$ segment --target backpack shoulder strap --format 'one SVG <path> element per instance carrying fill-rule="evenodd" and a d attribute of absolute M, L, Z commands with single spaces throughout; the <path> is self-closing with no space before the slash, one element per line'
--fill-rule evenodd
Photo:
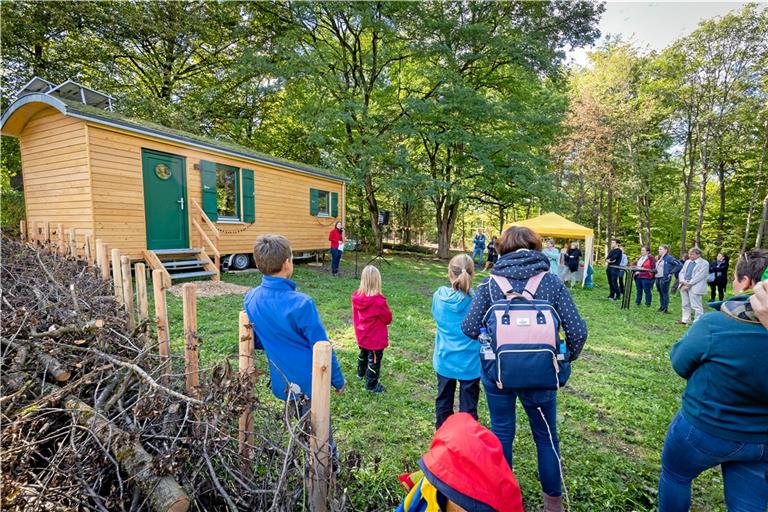
<path fill-rule="evenodd" d="M 509 298 L 516 294 L 512 289 L 512 285 L 508 279 L 502 276 L 490 274 L 491 279 L 495 282 L 502 292 L 505 297 Z"/>
<path fill-rule="evenodd" d="M 530 299 L 533 299 L 536 293 L 545 274 L 549 272 L 543 271 L 528 279 L 524 288 L 523 293 L 527 293 L 530 297 Z"/>

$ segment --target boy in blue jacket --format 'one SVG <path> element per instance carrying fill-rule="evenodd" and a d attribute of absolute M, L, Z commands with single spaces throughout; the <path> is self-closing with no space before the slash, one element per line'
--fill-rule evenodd
<path fill-rule="evenodd" d="M 319 341 L 327 341 L 328 337 L 324 328 L 313 300 L 307 295 L 296 291 L 296 283 L 290 279 L 293 273 L 292 252 L 288 240 L 281 235 L 267 234 L 258 237 L 254 244 L 253 254 L 255 263 L 264 276 L 261 285 L 249 291 L 244 298 L 244 307 L 254 331 L 256 348 L 264 348 L 269 362 L 272 392 L 278 399 L 291 401 L 290 407 L 299 418 L 310 411 L 313 345 Z M 340 395 L 344 389 L 345 381 L 334 350 L 332 357 L 332 367 L 331 384 Z M 335 459 L 336 452 L 335 445 L 331 436 L 331 446 Z"/>

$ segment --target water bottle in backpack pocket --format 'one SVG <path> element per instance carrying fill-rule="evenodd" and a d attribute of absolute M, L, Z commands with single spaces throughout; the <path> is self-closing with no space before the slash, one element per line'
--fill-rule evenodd
<path fill-rule="evenodd" d="M 556 390 L 566 382 L 570 374 L 570 366 L 565 345 L 559 338 L 559 317 L 555 309 L 548 301 L 533 298 L 546 271 L 529 278 L 521 295 L 512 291 L 511 283 L 505 277 L 490 275 L 505 295 L 503 300 L 494 301 L 483 319 L 492 357 L 483 352 L 483 341 L 481 340 L 481 361 L 486 378 L 495 381 L 499 389 L 526 390 Z"/>

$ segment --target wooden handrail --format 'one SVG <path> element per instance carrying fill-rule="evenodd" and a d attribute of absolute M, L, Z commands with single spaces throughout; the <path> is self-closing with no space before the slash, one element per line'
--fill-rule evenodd
<path fill-rule="evenodd" d="M 210 239 L 204 231 L 199 223 L 193 217 L 192 222 L 193 226 L 195 227 L 200 235 L 203 242 L 206 243 L 217 258 L 220 257 L 220 253 L 218 249 L 214 243 Z"/>
<path fill-rule="evenodd" d="M 215 280 L 219 280 L 220 268 L 220 252 L 219 248 L 220 242 L 220 233 L 218 229 L 200 206 L 195 199 L 191 199 L 191 203 L 194 211 L 196 211 L 211 230 L 213 234 L 213 242 L 203 228 L 193 215 L 191 220 L 193 227 L 197 230 L 200 235 L 202 242 L 208 245 L 214 255 L 214 259 L 212 263 L 207 256 L 204 258 L 211 262 L 205 266 L 212 267 L 216 273 Z"/>
<path fill-rule="evenodd" d="M 199 213 L 206 224 L 212 231 L 217 242 L 217 246 L 220 239 L 220 232 L 216 226 L 211 220 L 200 206 L 195 199 L 191 200 L 193 206 Z"/>

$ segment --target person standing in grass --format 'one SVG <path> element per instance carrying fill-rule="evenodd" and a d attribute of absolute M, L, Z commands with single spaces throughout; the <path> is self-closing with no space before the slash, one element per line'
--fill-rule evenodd
<path fill-rule="evenodd" d="M 546 248 L 542 251 L 544 255 L 548 258 L 550 267 L 549 272 L 554 275 L 559 276 L 559 270 L 560 254 L 557 248 L 556 248 L 552 239 L 547 239 L 546 244 Z"/>
<path fill-rule="evenodd" d="M 332 259 L 331 264 L 332 275 L 335 277 L 339 277 L 339 268 L 343 250 L 344 237 L 343 234 L 343 225 L 339 220 L 334 226 L 329 233 L 328 239 L 330 243 L 330 250 Z"/>
<path fill-rule="evenodd" d="M 569 281 L 569 287 L 572 289 L 577 280 L 580 262 L 582 254 L 578 246 L 578 242 L 572 242 L 565 256 L 566 273 L 563 277 L 563 281 Z"/>
<path fill-rule="evenodd" d="M 722 473 L 726 506 L 729 511 L 748 511 L 763 512 L 768 510 L 768 384 L 765 367 L 768 358 L 768 329 L 762 325 L 747 295 L 740 295 L 716 305 L 717 311 L 703 315 L 671 349 L 670 358 L 674 370 L 687 381 L 680 410 L 669 425 L 662 454 L 659 487 L 659 512 L 684 512 L 689 510 L 691 502 L 691 482 L 704 471 L 719 465 Z M 759 284 L 768 266 L 768 250 L 753 250 L 742 255 L 736 265 L 733 286 L 734 293 L 746 292 Z"/>
<path fill-rule="evenodd" d="M 483 260 L 486 243 L 486 237 L 482 229 L 478 229 L 473 239 L 473 254 L 472 258 L 475 264 L 479 269 L 483 264 Z"/>
<path fill-rule="evenodd" d="M 703 314 L 703 297 L 706 293 L 707 289 L 707 284 L 706 280 L 709 273 L 709 263 L 705 259 L 701 258 L 702 251 L 697 247 L 693 247 L 688 252 L 689 259 L 684 264 L 680 272 L 680 291 L 682 306 L 682 319 L 677 321 L 678 324 L 688 324 L 693 310 L 695 323 Z"/>
<path fill-rule="evenodd" d="M 261 285 L 249 291 L 244 298 L 244 309 L 253 328 L 255 347 L 264 349 L 269 363 L 272 392 L 277 398 L 288 402 L 287 408 L 300 418 L 309 412 L 311 407 L 313 345 L 318 342 L 329 340 L 313 300 L 307 295 L 296 291 L 296 283 L 290 279 L 293 273 L 292 252 L 288 241 L 283 235 L 265 234 L 256 239 L 253 250 L 254 261 L 263 275 Z M 331 384 L 339 395 L 343 392 L 345 381 L 334 350 L 332 354 Z M 338 456 L 332 436 L 330 442 L 334 459 L 334 466 L 338 466 Z"/>
<path fill-rule="evenodd" d="M 728 277 L 728 272 L 729 262 L 728 257 L 721 252 L 716 255 L 716 260 L 710 264 L 710 271 L 713 275 L 713 281 L 709 283 L 710 291 L 711 292 L 710 299 L 713 303 L 716 299 L 716 291 L 718 298 L 717 300 L 722 301 L 724 297 L 725 289 L 727 285 Z"/>
<path fill-rule="evenodd" d="M 620 269 L 612 267 L 621 263 L 623 253 L 619 246 L 621 242 L 617 239 L 611 239 L 611 249 L 605 260 L 606 264 L 606 273 L 610 291 L 609 296 L 609 300 L 619 300 L 621 293 L 619 282 L 620 274 Z"/>
<path fill-rule="evenodd" d="M 491 422 L 491 430 L 500 439 L 507 462 L 512 466 L 512 448 L 516 431 L 516 402 L 519 398 L 529 420 L 538 456 L 538 471 L 543 494 L 544 512 L 562 512 L 562 478 L 560 452 L 557 431 L 557 392 L 549 390 L 519 391 L 497 388 L 496 376 L 481 372 L 481 379 L 486 395 Z M 533 298 L 548 301 L 554 308 L 560 318 L 570 362 L 577 359 L 587 339 L 587 327 L 563 282 L 549 273 L 549 261 L 541 252 L 542 244 L 539 235 L 527 228 L 514 226 L 505 231 L 498 240 L 499 259 L 491 273 L 506 278 L 512 286 L 512 291 L 522 293 L 530 278 L 544 272 L 539 285 L 533 293 Z M 477 339 L 484 324 L 484 317 L 495 301 L 506 300 L 505 292 L 489 275 L 478 287 L 469 311 L 463 321 L 461 328 L 464 334 L 473 339 Z"/>
<path fill-rule="evenodd" d="M 479 396 L 479 380 L 481 367 L 479 343 L 462 333 L 461 325 L 472 303 L 471 290 L 474 271 L 473 261 L 465 254 L 459 254 L 451 259 L 448 266 L 448 276 L 451 286 L 442 286 L 433 294 L 432 313 L 437 326 L 433 359 L 433 366 L 437 374 L 438 392 L 435 404 L 437 430 L 454 411 L 454 398 L 457 382 L 459 386 L 459 412 L 467 412 L 477 420 L 477 407 Z"/>
<path fill-rule="evenodd" d="M 498 254 L 496 250 L 496 245 L 497 237 L 493 236 L 490 243 L 488 244 L 487 255 L 487 259 L 485 264 L 484 271 L 489 269 L 494 265 L 498 258 Z"/>
<path fill-rule="evenodd" d="M 360 286 L 351 296 L 353 315 L 353 321 L 357 342 L 360 350 L 358 358 L 357 376 L 361 379 L 366 378 L 366 389 L 375 393 L 380 393 L 384 391 L 384 386 L 379 382 L 383 352 L 388 345 L 388 326 L 392 321 L 392 314 L 385 297 L 381 292 L 381 276 L 379 271 L 374 265 L 368 265 L 362 270 Z"/>
<path fill-rule="evenodd" d="M 645 295 L 645 305 L 650 308 L 652 300 L 651 290 L 654 278 L 652 270 L 655 271 L 656 265 L 656 259 L 650 254 L 650 250 L 648 246 L 641 246 L 641 255 L 636 262 L 636 266 L 646 270 L 637 273 L 636 278 L 637 290 L 635 302 L 636 306 L 640 306 L 644 293 Z"/>
<path fill-rule="evenodd" d="M 669 254 L 669 245 L 663 244 L 658 247 L 658 253 L 659 257 L 656 262 L 656 271 L 655 275 L 656 287 L 660 297 L 660 306 L 658 311 L 664 313 L 668 313 L 670 284 L 671 279 L 682 267 L 682 263 Z"/>

